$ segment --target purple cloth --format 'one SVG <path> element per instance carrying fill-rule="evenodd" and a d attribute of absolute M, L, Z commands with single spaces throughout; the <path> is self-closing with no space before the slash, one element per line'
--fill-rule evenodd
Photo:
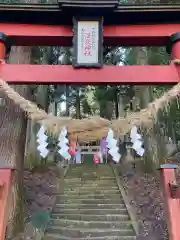
<path fill-rule="evenodd" d="M 103 155 L 107 155 L 107 145 L 106 138 L 102 138 L 100 141 L 100 151 L 101 151 Z"/>

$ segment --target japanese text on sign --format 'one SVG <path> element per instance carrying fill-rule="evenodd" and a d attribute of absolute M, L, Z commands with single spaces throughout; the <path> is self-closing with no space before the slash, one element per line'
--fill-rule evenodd
<path fill-rule="evenodd" d="M 79 22 L 78 23 L 78 39 L 77 60 L 79 64 L 83 63 L 88 64 L 94 63 L 98 63 L 98 59 L 99 35 L 98 36 L 99 28 L 99 23 L 95 21 L 89 22 L 85 21 L 81 21 Z"/>

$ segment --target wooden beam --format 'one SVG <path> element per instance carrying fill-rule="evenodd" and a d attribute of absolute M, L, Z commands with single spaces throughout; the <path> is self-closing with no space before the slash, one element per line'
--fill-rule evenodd
<path fill-rule="evenodd" d="M 180 24 L 158 24 L 154 25 L 139 25 L 115 26 L 117 25 L 109 26 L 104 26 L 104 44 L 110 46 L 131 46 L 142 45 L 146 46 L 157 45 L 166 45 L 168 41 L 169 36 L 172 34 L 180 31 Z M 33 45 L 46 46 L 46 45 L 53 46 L 72 46 L 72 26 L 54 26 L 48 25 L 18 24 L 14 24 L 0 23 L 0 31 L 10 36 L 10 38 L 12 41 L 13 45 L 29 46 Z"/>
<path fill-rule="evenodd" d="M 74 69 L 70 66 L 62 65 L 30 65 L 22 64 L 24 65 L 16 64 L 18 65 L 8 64 L 2 64 L 0 67 L 0 77 L 12 84 L 65 84 L 63 83 L 72 84 L 159 84 L 157 83 L 166 84 L 173 84 L 179 82 L 179 77 L 177 69 L 174 65 L 162 66 L 154 66 L 150 65 L 144 66 L 106 66 L 102 69 Z"/>

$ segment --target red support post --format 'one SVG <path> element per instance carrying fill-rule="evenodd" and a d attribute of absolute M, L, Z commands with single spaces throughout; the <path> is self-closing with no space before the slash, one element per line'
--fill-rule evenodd
<path fill-rule="evenodd" d="M 167 47 L 167 52 L 171 54 L 172 64 L 175 64 L 179 78 L 180 80 L 180 69 L 178 65 L 180 65 L 180 32 L 178 32 L 176 33 L 171 35 L 169 41 L 169 43 Z"/>
<path fill-rule="evenodd" d="M 167 47 L 167 51 L 170 55 L 171 54 L 172 61 L 173 60 L 180 59 L 180 32 L 178 32 L 176 33 L 171 35 L 169 39 L 169 43 Z"/>
<path fill-rule="evenodd" d="M 180 229 L 179 225 L 180 221 L 180 200 L 172 197 L 172 192 L 170 186 L 170 184 L 176 184 L 175 169 L 178 167 L 175 165 L 169 164 L 165 164 L 160 166 L 161 175 L 164 191 L 164 196 L 166 207 L 165 205 L 166 209 L 167 215 L 166 215 L 168 227 L 169 236 L 169 240 L 179 240 L 180 238 Z"/>
<path fill-rule="evenodd" d="M 12 169 L 0 169 L 0 240 L 5 240 L 5 236 L 7 224 L 8 218 L 8 203 L 9 195 L 12 185 Z"/>
<path fill-rule="evenodd" d="M 0 64 L 5 62 L 6 54 L 8 53 L 7 40 L 8 38 L 4 33 L 0 32 Z"/>

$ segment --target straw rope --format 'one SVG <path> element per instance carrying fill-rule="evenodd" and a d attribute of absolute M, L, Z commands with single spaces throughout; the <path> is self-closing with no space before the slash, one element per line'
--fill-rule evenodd
<path fill-rule="evenodd" d="M 179 83 L 173 87 L 161 97 L 148 105 L 147 109 L 143 109 L 139 112 L 136 112 L 128 114 L 127 117 L 111 121 L 98 117 L 94 117 L 82 119 L 81 120 L 64 117 L 51 116 L 44 111 L 38 108 L 37 105 L 25 99 L 16 92 L 2 79 L 0 79 L 0 89 L 17 105 L 19 105 L 22 110 L 26 112 L 29 118 L 38 122 L 46 127 L 48 131 L 56 135 L 60 133 L 62 127 L 66 126 L 68 130 L 70 140 L 71 139 L 78 139 L 79 142 L 87 142 L 94 141 L 98 140 L 107 135 L 108 128 L 111 127 L 114 131 L 116 136 L 120 136 L 124 135 L 129 132 L 133 125 L 139 126 L 143 126 L 149 128 L 153 125 L 157 118 L 157 114 L 159 110 L 167 106 L 171 101 L 179 96 L 180 92 L 180 83 Z"/>

